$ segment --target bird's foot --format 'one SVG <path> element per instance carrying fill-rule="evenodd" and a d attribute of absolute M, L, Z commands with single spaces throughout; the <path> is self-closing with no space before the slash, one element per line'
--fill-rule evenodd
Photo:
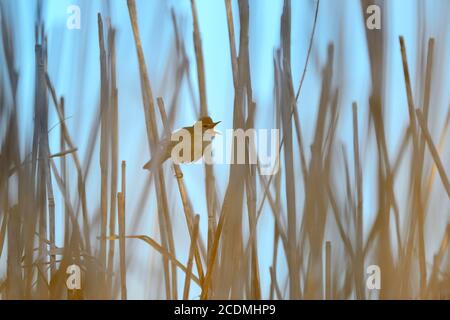
<path fill-rule="evenodd" d="M 182 179 L 183 177 L 183 173 L 179 172 L 176 172 L 174 176 L 178 179 Z"/>

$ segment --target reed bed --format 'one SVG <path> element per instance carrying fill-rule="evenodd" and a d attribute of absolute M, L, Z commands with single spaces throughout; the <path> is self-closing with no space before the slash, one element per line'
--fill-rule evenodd
<path fill-rule="evenodd" d="M 193 200 L 198 188 L 189 184 L 184 175 L 189 166 L 172 163 L 141 173 L 149 178 L 141 191 L 127 175 L 131 164 L 120 159 L 121 141 L 119 126 L 128 106 L 119 104 L 118 65 L 126 62 L 117 59 L 117 30 L 107 11 L 97 14 L 99 89 L 99 101 L 81 159 L 79 135 L 67 126 L 66 98 L 60 94 L 49 73 L 48 43 L 42 9 L 42 1 L 38 1 L 35 20 L 35 86 L 29 94 L 34 95 L 32 131 L 26 129 L 21 121 L 18 102 L 19 58 L 12 22 L 7 3 L 0 3 L 2 44 L 0 90 L 0 259 L 0 298 L 5 299 L 127 299 L 133 291 L 132 256 L 138 254 L 133 243 L 142 242 L 158 257 L 159 272 L 145 265 L 163 284 L 155 290 L 159 299 L 446 299 L 450 296 L 449 224 L 450 174 L 448 133 L 450 118 L 450 100 L 445 111 L 434 108 L 433 103 L 445 98 L 443 91 L 448 84 L 437 84 L 435 79 L 443 78 L 438 68 L 445 54 L 441 38 L 429 38 L 427 45 L 418 46 L 418 66 L 412 68 L 407 41 L 401 36 L 395 51 L 402 63 L 406 104 L 397 106 L 407 111 L 409 118 L 406 127 L 398 127 L 404 138 L 394 150 L 388 147 L 387 113 L 384 105 L 387 68 L 385 30 L 365 33 L 369 59 L 370 95 L 366 101 L 342 107 L 340 97 L 346 83 L 340 83 L 340 43 L 329 43 L 324 63 L 317 63 L 314 49 L 324 1 L 311 1 L 311 27 L 307 30 L 292 29 L 292 0 L 282 0 L 278 49 L 274 50 L 272 67 L 266 69 L 273 77 L 273 127 L 280 130 L 279 171 L 269 176 L 262 175 L 260 164 L 229 164 L 227 183 L 219 188 L 214 165 L 204 164 L 205 212 L 195 212 Z M 175 7 L 170 15 L 175 41 L 170 57 L 173 85 L 170 95 L 158 96 L 149 67 L 153 63 L 144 52 L 146 47 L 158 51 L 158 45 L 146 43 L 139 22 L 143 17 L 135 0 L 127 0 L 128 17 L 134 42 L 129 54 L 137 55 L 142 111 L 145 128 L 145 147 L 153 157 L 158 157 L 162 139 L 173 131 L 184 87 L 197 106 L 194 111 L 197 117 L 209 115 L 213 109 L 208 103 L 208 91 L 202 35 L 209 29 L 199 23 L 198 1 L 190 0 L 192 38 L 183 38 L 182 25 Z M 223 0 L 223 16 L 227 24 L 230 61 L 223 61 L 231 69 L 233 102 L 227 111 L 231 117 L 233 130 L 258 127 L 257 115 L 261 113 L 252 84 L 251 53 L 251 12 L 256 2 Z M 308 107 L 318 111 L 310 133 L 302 127 L 304 80 L 313 72 L 320 82 L 317 105 Z M 292 42 L 298 32 L 304 32 L 309 40 L 301 70 L 293 70 Z M 156 222 L 144 235 L 132 232 L 150 213 L 146 204 L 147 199 L 155 199 Z M 68 291 L 66 268 L 74 263 L 82 269 L 82 289 Z M 379 265 L 381 272 L 381 290 L 369 290 L 366 285 L 367 265 Z M 351 110 L 351 134 L 343 141 L 338 135 L 344 109 Z M 95 176 L 99 197 L 94 199 L 87 191 L 87 179 Z M 50 150 L 50 131 L 59 130 L 58 150 Z M 261 233 L 262 215 L 272 220 L 271 233 Z M 273 238 L 273 247 L 269 250 L 260 244 L 260 237 Z M 368 227 L 366 202 L 371 203 L 375 215 Z M 368 177 L 367 157 L 374 159 L 373 178 Z M 272 260 L 269 268 L 261 268 L 262 254 Z M 179 230 L 185 230 L 188 243 L 180 243 Z M 132 196 L 139 200 L 133 213 L 129 205 Z M 443 232 L 433 232 L 436 222 L 445 227 Z M 64 223 L 59 230 L 55 216 L 62 216 Z M 57 234 L 63 234 L 63 246 L 57 246 Z M 249 140 L 245 149 L 248 154 L 255 147 Z M 362 15 L 370 1 L 361 0 Z M 60 121 L 54 129 L 48 121 L 54 118 Z M 412 76 L 411 70 L 424 70 L 423 74 Z M 55 197 L 63 198 L 61 205 L 55 204 Z M 203 233 L 201 223 L 208 227 Z M 97 154 L 99 162 L 92 161 Z"/>

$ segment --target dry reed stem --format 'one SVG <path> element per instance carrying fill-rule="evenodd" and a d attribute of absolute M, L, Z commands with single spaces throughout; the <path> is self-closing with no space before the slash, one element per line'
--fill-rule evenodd
<path fill-rule="evenodd" d="M 201 300 L 204 300 L 208 298 L 210 284 L 216 257 L 220 238 L 222 230 L 225 220 L 225 216 L 224 212 L 222 212 L 219 219 L 217 227 L 215 231 L 214 238 L 212 243 L 211 250 L 210 254 L 208 254 L 208 258 L 207 269 L 206 274 L 202 286 Z"/>
<path fill-rule="evenodd" d="M 59 174 L 58 175 L 57 167 L 53 159 L 50 162 L 51 168 L 61 194 L 63 195 L 64 203 L 67 209 L 72 225 L 72 232 L 74 232 L 77 236 L 77 237 L 81 238 L 81 233 L 78 222 L 71 204 L 69 196 L 68 197 L 65 181 L 64 182 Z"/>
<path fill-rule="evenodd" d="M 165 257 L 173 263 L 181 270 L 186 274 L 188 271 L 187 267 L 183 265 L 180 261 L 176 259 L 176 257 L 153 239 L 151 237 L 144 235 L 132 235 L 128 236 L 125 236 L 126 239 L 138 239 L 144 241 L 157 251 L 163 256 Z M 191 274 L 191 278 L 197 285 L 201 286 L 201 283 L 199 279 L 193 274 Z M 107 240 L 119 240 L 119 236 L 115 235 L 107 237 Z"/>
<path fill-rule="evenodd" d="M 309 61 L 309 56 L 310 56 L 314 38 L 316 26 L 317 24 L 318 10 L 319 8 L 320 0 L 317 0 L 317 3 L 315 12 L 315 16 L 313 24 L 313 28 L 311 34 L 309 43 L 307 56 L 304 67 L 302 75 L 302 78 L 304 78 L 306 74 L 307 68 Z M 272 174 L 269 179 L 267 186 L 263 193 L 263 198 L 261 199 L 258 211 L 261 209 L 263 205 L 266 198 L 266 193 L 271 184 L 274 175 Z M 299 87 L 297 91 L 296 97 L 296 101 L 297 101 L 301 91 L 304 82 L 300 82 Z M 283 134 L 282 140 L 281 138 L 279 149 L 281 154 L 281 150 L 284 144 L 284 142 L 285 138 Z M 296 105 L 293 105 L 291 113 L 291 117 L 295 111 L 293 110 L 296 109 Z M 296 129 L 300 132 L 298 128 Z"/>
<path fill-rule="evenodd" d="M 81 165 L 78 155 L 78 151 L 71 154 L 76 168 L 77 174 L 77 187 L 79 196 L 81 200 L 83 220 L 84 230 L 83 230 L 86 248 L 87 252 L 91 252 L 90 238 L 89 234 L 90 234 L 87 205 L 85 186 Z M 60 105 L 59 104 L 56 96 L 56 92 L 53 86 L 47 73 L 46 74 L 46 83 L 51 95 L 59 120 L 61 124 L 61 128 L 65 141 L 70 149 L 75 149 L 74 143 L 73 143 L 66 125 L 64 120 L 64 116 L 61 110 L 61 106 L 64 104 Z"/>
<path fill-rule="evenodd" d="M 208 116 L 207 95 L 205 71 L 200 32 L 199 28 L 196 4 L 195 0 L 191 0 L 191 9 L 193 21 L 193 37 L 196 61 L 197 69 L 198 88 L 200 99 L 200 116 Z M 206 198 L 208 214 L 208 257 L 212 241 L 213 236 L 216 226 L 215 205 L 216 207 L 216 196 L 214 191 L 215 187 L 215 179 L 211 165 L 205 163 L 205 182 Z"/>
<path fill-rule="evenodd" d="M 442 240 L 437 254 L 434 255 L 434 258 L 432 270 L 429 281 L 427 291 L 425 297 L 432 298 L 431 293 L 435 286 L 438 279 L 438 275 L 440 271 L 440 267 L 443 258 L 448 249 L 449 244 L 450 240 L 450 224 L 447 224 L 447 227 Z"/>
<path fill-rule="evenodd" d="M 282 300 L 283 298 L 282 294 L 276 279 L 276 275 L 273 267 L 270 267 L 269 270 L 271 278 L 271 282 L 273 285 L 274 286 L 277 297 L 277 299 Z"/>
<path fill-rule="evenodd" d="M 116 60 L 115 37 L 115 30 L 110 27 L 108 29 L 108 43 L 109 63 L 111 79 L 111 109 L 110 118 L 111 122 L 110 139 L 109 143 L 111 147 L 110 159 L 111 163 L 110 172 L 111 177 L 110 182 L 110 205 L 109 228 L 109 235 L 115 234 L 116 222 L 116 211 L 118 202 L 116 202 L 117 192 L 118 153 L 119 152 L 118 139 L 118 112 L 118 93 L 116 81 Z M 107 277 L 108 291 L 112 297 L 113 295 L 112 290 L 113 278 L 114 260 L 115 242 L 109 242 L 107 273 Z"/>
<path fill-rule="evenodd" d="M 313 25 L 309 42 L 307 54 L 305 62 L 304 67 L 297 92 L 295 98 L 297 102 L 301 91 L 307 70 L 308 65 L 313 43 L 316 28 L 320 2 L 320 0 L 317 0 L 317 2 L 314 16 Z"/>
<path fill-rule="evenodd" d="M 126 231 L 126 211 L 125 207 L 126 201 L 126 162 L 122 160 L 121 169 L 121 192 L 118 193 L 118 211 L 119 233 L 119 241 L 120 263 L 120 269 L 121 297 L 123 301 L 127 299 L 126 270 L 126 243 L 125 239 Z"/>
<path fill-rule="evenodd" d="M 326 241 L 325 252 L 325 259 L 326 261 L 325 265 L 325 269 L 326 277 L 325 275 L 326 280 L 325 291 L 325 299 L 330 301 L 331 297 L 331 248 L 331 243 L 330 241 Z"/>
<path fill-rule="evenodd" d="M 53 158 L 62 157 L 64 158 L 66 155 L 79 151 L 77 150 L 79 149 L 76 148 L 72 149 L 66 150 L 53 154 L 49 155 L 49 159 Z"/>
<path fill-rule="evenodd" d="M 100 171 L 101 175 L 100 190 L 100 234 L 101 238 L 100 243 L 100 250 L 99 257 L 101 270 L 100 271 L 101 282 L 104 282 L 100 291 L 104 292 L 106 288 L 106 269 L 107 265 L 106 256 L 106 249 L 107 245 L 106 236 L 108 213 L 108 201 L 107 196 L 108 188 L 107 184 L 108 180 L 108 161 L 109 145 L 107 139 L 109 134 L 108 121 L 107 117 L 109 112 L 108 98 L 109 96 L 107 73 L 106 51 L 103 30 L 103 23 L 100 13 L 98 13 L 98 30 L 100 59 L 100 73 L 101 83 L 100 94 L 101 98 L 100 105 L 100 120 L 101 124 L 100 149 Z"/>
<path fill-rule="evenodd" d="M 364 299 L 364 283 L 363 279 L 364 269 L 363 242 L 363 213 L 362 209 L 363 203 L 363 196 L 362 189 L 363 179 L 360 159 L 358 126 L 357 105 L 355 101 L 352 106 L 353 116 L 353 138 L 354 160 L 355 175 L 356 179 L 355 183 L 357 190 L 357 197 L 355 217 L 356 229 L 356 270 L 355 275 L 357 298 L 360 299 Z"/>
<path fill-rule="evenodd" d="M 188 299 L 188 295 L 189 293 L 193 262 L 194 252 L 197 251 L 197 238 L 198 234 L 199 220 L 200 217 L 201 216 L 197 215 L 194 217 L 193 234 L 191 238 L 191 244 L 188 258 L 187 269 L 185 280 L 183 295 L 183 299 L 186 300 Z"/>
<path fill-rule="evenodd" d="M 121 191 L 117 194 L 118 200 L 118 209 L 119 231 L 119 241 L 120 263 L 120 272 L 121 294 L 121 299 L 126 301 L 127 297 L 126 274 L 126 254 L 125 247 L 126 249 L 125 242 L 125 202 L 124 195 Z"/>
<path fill-rule="evenodd" d="M 445 138 L 447 134 L 448 130 L 450 126 L 450 105 L 449 108 L 444 126 L 439 139 L 439 143 L 438 146 L 439 150 L 442 150 L 444 146 L 445 142 Z M 428 177 L 426 185 L 427 195 L 431 194 L 432 186 L 435 177 L 436 171 L 436 166 L 432 166 L 431 172 L 430 173 Z M 429 196 L 425 197 L 428 201 L 429 197 Z"/>
<path fill-rule="evenodd" d="M 420 158 L 413 157 L 412 165 L 413 181 L 412 185 L 414 196 L 413 200 L 415 203 L 415 215 L 418 220 L 417 227 L 418 225 L 419 257 L 419 262 L 421 278 L 420 282 L 422 292 L 425 290 L 427 277 L 426 272 L 425 249 L 423 223 L 423 206 L 421 198 L 421 189 L 422 163 L 420 163 Z M 412 136 L 413 148 L 413 152 L 415 155 L 420 157 L 420 149 L 416 125 L 416 118 L 414 114 L 414 103 L 412 95 L 411 83 L 406 52 L 406 49 L 403 36 L 399 38 L 400 43 L 406 89 L 407 93 L 408 109 Z"/>
<path fill-rule="evenodd" d="M 439 173 L 441 180 L 446 191 L 448 196 L 450 197 L 450 185 L 449 180 L 446 173 L 441 161 L 439 154 L 434 144 L 425 122 L 423 116 L 422 112 L 418 109 L 416 111 L 418 121 L 420 126 L 426 142 L 429 150 L 433 158 L 435 164 Z"/>
<path fill-rule="evenodd" d="M 199 90 L 200 100 L 200 116 L 207 116 L 208 114 L 206 91 L 205 73 L 204 66 L 204 61 L 203 57 L 200 33 L 199 29 L 197 11 L 196 4 L 195 0 L 191 0 L 191 9 L 193 20 L 193 37 L 195 53 L 197 65 L 198 86 Z"/>
<path fill-rule="evenodd" d="M 9 208 L 4 210 L 3 211 L 3 217 L 0 229 L 0 257 L 3 251 L 4 241 L 6 237 L 6 231 L 9 213 Z"/>
<path fill-rule="evenodd" d="M 137 21 L 136 6 L 134 0 L 128 0 L 127 3 L 138 58 L 141 81 L 141 88 L 148 140 L 150 149 L 153 155 L 155 150 L 155 146 L 158 140 L 157 130 L 154 106 L 153 95 L 151 88 L 140 37 Z M 158 215 L 160 231 L 163 246 L 169 248 L 170 251 L 174 252 L 174 248 L 173 237 L 170 219 L 168 210 L 164 179 L 161 168 L 155 175 L 155 186 L 157 195 L 158 211 Z M 165 274 L 166 296 L 168 299 L 177 297 L 177 284 L 176 269 L 174 263 L 172 266 L 172 286 L 170 286 L 170 275 L 167 257 L 163 256 L 163 261 Z"/>
<path fill-rule="evenodd" d="M 226 11 L 228 31 L 229 37 L 230 51 L 232 71 L 234 87 L 236 91 L 238 87 L 238 69 L 236 49 L 235 38 L 234 24 L 233 20 L 232 5 L 231 0 L 225 0 Z"/>

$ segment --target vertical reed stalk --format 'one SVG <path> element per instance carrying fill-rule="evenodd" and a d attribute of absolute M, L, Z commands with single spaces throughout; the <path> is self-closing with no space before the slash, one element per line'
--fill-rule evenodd
<path fill-rule="evenodd" d="M 126 162 L 122 160 L 122 181 L 121 192 L 118 193 L 118 204 L 119 212 L 118 210 L 119 230 L 119 239 L 120 261 L 120 268 L 121 290 L 121 297 L 123 301 L 127 299 L 126 273 L 126 237 L 125 225 L 126 227 L 125 218 L 125 214 L 126 192 Z"/>
<path fill-rule="evenodd" d="M 184 286 L 183 297 L 184 300 L 187 300 L 189 292 L 191 279 L 192 269 L 193 262 L 194 252 L 196 252 L 198 231 L 199 224 L 199 220 L 200 216 L 199 215 L 195 215 L 193 225 L 193 233 L 191 239 L 191 245 L 190 247 L 188 261 L 187 266 L 187 270 L 185 278 L 185 282 Z"/>

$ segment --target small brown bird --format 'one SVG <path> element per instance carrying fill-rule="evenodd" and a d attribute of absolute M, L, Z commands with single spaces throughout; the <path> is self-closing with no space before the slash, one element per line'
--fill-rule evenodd
<path fill-rule="evenodd" d="M 185 127 L 176 131 L 169 137 L 163 138 L 157 146 L 156 155 L 153 156 L 151 160 L 144 165 L 143 169 L 151 170 L 160 165 L 170 158 L 174 147 L 179 143 L 178 139 L 170 139 L 174 136 L 180 136 L 181 130 L 185 130 L 189 133 L 191 140 L 190 156 L 187 161 L 182 161 L 185 163 L 191 163 L 200 159 L 203 155 L 206 148 L 211 144 L 211 140 L 204 141 L 203 136 L 207 130 L 212 130 L 208 132 L 213 138 L 218 132 L 214 131 L 215 126 L 222 121 L 215 122 L 208 116 L 206 117 L 201 117 L 193 126 Z M 193 142 L 197 139 L 201 139 L 201 144 Z M 182 149 L 179 155 L 183 159 L 183 151 Z M 198 127 L 197 132 L 194 129 Z"/>

